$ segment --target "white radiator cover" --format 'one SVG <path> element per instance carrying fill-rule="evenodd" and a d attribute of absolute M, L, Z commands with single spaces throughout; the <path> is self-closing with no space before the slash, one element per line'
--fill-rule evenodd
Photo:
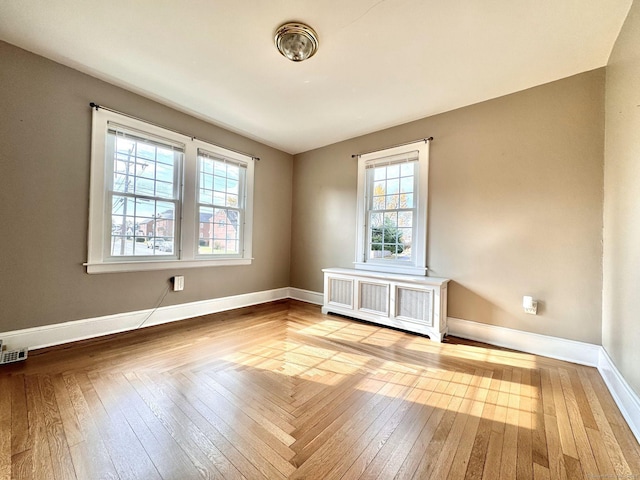
<path fill-rule="evenodd" d="M 430 336 L 431 340 L 440 342 L 447 333 L 447 286 L 450 279 L 397 274 L 338 268 L 324 268 L 324 294 L 323 313 L 335 313 Z"/>

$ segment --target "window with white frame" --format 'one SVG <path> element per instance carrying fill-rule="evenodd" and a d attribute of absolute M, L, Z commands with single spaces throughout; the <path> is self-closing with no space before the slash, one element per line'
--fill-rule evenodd
<path fill-rule="evenodd" d="M 198 211 L 200 238 L 198 250 L 198 255 L 239 255 L 242 243 L 242 226 L 245 208 L 245 199 L 243 188 L 246 183 L 246 164 L 239 162 L 202 150 L 198 150 Z"/>
<path fill-rule="evenodd" d="M 99 108 L 93 112 L 89 237 L 87 271 L 93 273 L 207 266 L 249 264 L 252 260 L 251 236 L 254 159 L 248 156 L 132 118 Z"/>
<path fill-rule="evenodd" d="M 426 235 L 427 213 L 428 159 L 428 140 L 361 155 L 358 160 L 358 224 L 355 268 L 386 272 L 426 275 Z"/>

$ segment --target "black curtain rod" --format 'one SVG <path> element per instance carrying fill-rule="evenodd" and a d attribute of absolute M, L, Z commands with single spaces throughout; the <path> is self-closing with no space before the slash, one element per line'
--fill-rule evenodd
<path fill-rule="evenodd" d="M 112 109 L 99 105 L 93 102 L 90 102 L 90 107 L 96 109 L 94 110 L 102 109 L 137 120 L 142 122 L 147 123 L 160 128 L 191 138 L 193 140 L 197 139 L 211 144 L 234 152 L 243 155 L 250 157 L 256 161 L 260 161 L 260 158 L 254 155 L 250 154 L 244 152 L 220 145 L 214 143 L 207 140 L 201 139 L 191 135 L 184 134 L 184 133 L 143 119 Z"/>
<path fill-rule="evenodd" d="M 356 154 L 352 154 L 351 157 L 354 158 L 360 157 L 360 156 L 375 152 L 382 150 L 386 150 L 392 148 L 403 146 L 422 141 L 426 142 L 435 140 L 433 139 L 435 138 L 431 136 L 429 137 L 398 144 L 383 148 L 369 151 L 367 152 Z"/>

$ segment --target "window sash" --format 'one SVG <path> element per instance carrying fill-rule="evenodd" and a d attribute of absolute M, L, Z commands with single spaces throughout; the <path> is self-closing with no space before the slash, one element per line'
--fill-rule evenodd
<path fill-rule="evenodd" d="M 366 164 L 366 246 L 365 253 L 367 263 L 384 263 L 395 262 L 411 264 L 415 262 L 415 249 L 411 248 L 417 220 L 417 197 L 419 193 L 418 183 L 419 175 L 418 151 L 376 159 Z M 392 197 L 397 197 L 397 208 L 378 208 L 374 205 L 375 191 L 375 184 L 384 182 L 385 186 L 384 195 L 377 196 Z M 403 175 L 400 168 L 397 176 L 388 177 L 388 166 L 405 164 L 411 162 L 413 167 L 411 173 Z M 403 212 L 406 219 L 408 212 L 411 219 L 409 225 L 396 220 L 395 225 L 388 225 L 386 220 L 394 217 L 399 218 Z M 411 195 L 411 207 L 401 207 L 403 195 Z M 385 178 L 376 182 L 376 170 L 385 168 Z M 402 179 L 411 178 L 411 189 L 402 188 Z M 389 182 L 395 182 L 397 178 L 397 191 L 387 192 Z M 387 231 L 395 232 L 396 242 L 387 242 Z M 410 246 L 410 256 L 402 256 L 407 247 L 408 242 Z M 374 230 L 379 230 L 375 235 L 381 237 L 379 242 L 374 242 Z M 374 217 L 382 218 L 382 222 L 373 222 Z M 387 258 L 386 251 L 390 252 L 391 258 Z M 379 257 L 373 252 L 380 252 Z M 404 242 L 399 241 L 402 235 Z"/>
<path fill-rule="evenodd" d="M 246 199 L 246 182 L 247 164 L 243 162 L 212 153 L 202 149 L 198 149 L 198 167 L 197 184 L 198 200 L 197 204 L 198 230 L 196 252 L 199 257 L 241 257 L 244 253 L 243 249 L 244 241 L 244 223 Z M 236 169 L 235 176 L 232 172 L 229 167 Z M 210 163 L 208 172 L 205 161 Z M 210 184 L 203 180 L 210 178 Z M 209 195 L 211 200 L 205 201 Z M 219 165 L 224 165 L 224 170 Z"/>
<path fill-rule="evenodd" d="M 180 239 L 181 193 L 180 182 L 184 156 L 184 145 L 149 134 L 131 129 L 126 129 L 109 121 L 106 136 L 105 173 L 106 180 L 105 223 L 105 238 L 103 256 L 106 261 L 133 261 L 148 257 L 178 258 Z M 131 149 L 127 152 L 121 151 L 117 144 L 123 140 L 131 144 Z M 169 177 L 159 178 L 163 169 L 171 171 Z M 145 168 L 150 166 L 153 175 L 144 175 Z M 159 149 L 166 151 L 163 159 L 159 157 Z M 117 211 L 114 206 L 120 202 L 121 211 Z M 116 183 L 116 177 L 123 182 L 119 187 Z M 158 192 L 164 184 L 164 192 Z"/>

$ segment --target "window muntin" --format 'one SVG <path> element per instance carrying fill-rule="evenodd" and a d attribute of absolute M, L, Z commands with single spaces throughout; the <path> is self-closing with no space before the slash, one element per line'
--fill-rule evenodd
<path fill-rule="evenodd" d="M 110 207 L 110 240 L 107 244 L 108 250 L 105 255 L 105 259 L 119 259 L 138 256 L 175 256 L 178 233 L 178 223 L 181 192 L 179 178 L 184 155 L 184 145 L 175 145 L 147 137 L 139 133 L 131 133 L 120 127 L 111 126 L 107 131 L 106 165 L 108 182 L 107 191 L 108 199 L 107 203 Z"/>
<path fill-rule="evenodd" d="M 252 261 L 253 185 L 255 158 L 162 128 L 137 119 L 100 108 L 93 111 L 88 246 L 87 273 L 120 272 L 227 265 L 250 265 Z M 205 243 L 200 228 L 200 213 L 217 213 L 205 208 L 222 208 L 226 217 L 225 224 L 224 252 L 210 253 L 200 248 Z M 224 160 L 224 188 L 214 187 L 213 178 L 208 186 L 210 197 L 200 202 L 199 181 L 199 152 L 207 152 L 213 157 Z M 224 202 L 218 205 L 220 194 L 224 194 Z M 238 176 L 229 165 L 238 167 Z M 219 239 L 217 234 L 208 238 Z"/>
<path fill-rule="evenodd" d="M 244 219 L 245 201 L 244 188 L 246 181 L 246 164 L 222 157 L 203 150 L 198 150 L 198 202 L 199 236 L 198 255 L 223 256 L 237 256 L 241 254 L 242 236 L 242 226 Z"/>
<path fill-rule="evenodd" d="M 428 164 L 428 141 L 422 141 L 378 151 L 358 156 L 358 177 L 356 258 L 355 267 L 361 269 L 393 273 L 402 273 L 418 275 L 426 275 L 426 247 Z"/>

